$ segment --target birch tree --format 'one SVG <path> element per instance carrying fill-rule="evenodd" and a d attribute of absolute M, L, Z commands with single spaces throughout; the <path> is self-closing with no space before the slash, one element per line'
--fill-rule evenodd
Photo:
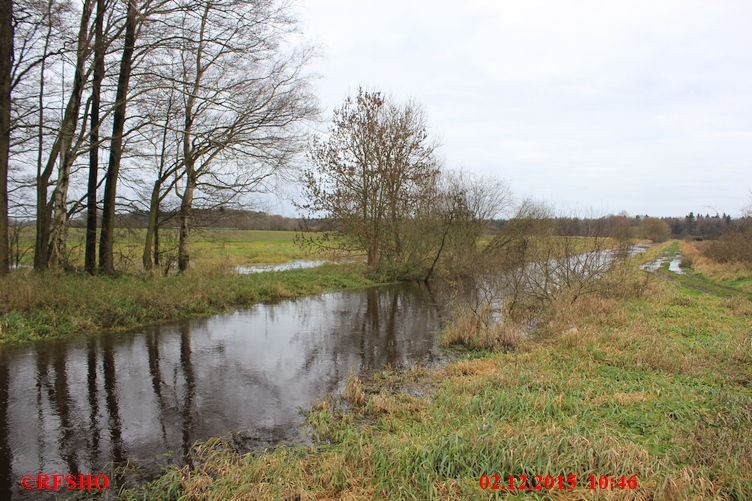
<path fill-rule="evenodd" d="M 91 68 L 88 60 L 91 53 L 90 37 L 91 33 L 90 20 L 94 5 L 94 0 L 85 0 L 82 9 L 76 46 L 74 74 L 71 92 L 60 127 L 60 131 L 51 151 L 45 171 L 51 171 L 57 160 L 58 174 L 56 185 L 52 195 L 50 211 L 52 215 L 44 214 L 44 218 L 50 218 L 51 232 L 47 256 L 47 267 L 51 264 L 60 264 L 65 253 L 68 213 L 67 200 L 71 170 L 85 136 L 82 132 L 76 139 L 76 131 L 78 127 L 83 93 Z M 42 246 L 47 242 L 41 242 Z"/>

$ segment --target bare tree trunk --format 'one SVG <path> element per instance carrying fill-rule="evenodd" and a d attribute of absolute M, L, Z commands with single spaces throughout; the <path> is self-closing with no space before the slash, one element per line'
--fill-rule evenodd
<path fill-rule="evenodd" d="M 51 205 L 47 203 L 47 189 L 51 173 L 51 169 L 47 170 L 37 177 L 37 196 L 36 219 L 36 237 L 35 246 L 34 269 L 41 271 L 47 269 L 48 263 L 48 247 L 51 219 L 51 213 L 50 209 Z"/>
<path fill-rule="evenodd" d="M 173 98 L 171 93 L 168 102 L 168 106 L 165 115 L 165 122 L 161 137 L 161 144 L 160 159 L 158 177 L 154 184 L 150 203 L 149 216 L 142 260 L 145 270 L 150 271 L 155 263 L 159 266 L 158 259 L 158 223 L 160 202 L 166 195 L 161 195 L 162 185 L 177 167 L 175 167 L 165 170 L 167 158 L 167 150 L 168 132 L 170 128 L 171 113 L 173 102 Z M 152 261 L 152 245 L 153 251 L 154 261 Z"/>
<path fill-rule="evenodd" d="M 367 266 L 370 267 L 374 266 L 376 262 L 376 245 L 374 241 L 369 247 L 368 249 L 367 256 Z"/>
<path fill-rule="evenodd" d="M 65 264 L 67 250 L 66 252 L 67 229 L 68 224 L 67 215 L 67 194 L 69 186 L 70 176 L 70 172 L 68 160 L 62 152 L 61 158 L 57 184 L 52 196 L 51 205 L 53 212 L 51 220 L 51 232 L 48 250 L 48 267 Z"/>
<path fill-rule="evenodd" d="M 87 208 L 87 222 L 85 252 L 85 270 L 92 275 L 96 272 L 97 193 L 97 189 L 99 157 L 99 120 L 101 85 L 105 73 L 104 60 L 103 21 L 105 8 L 104 0 L 97 0 L 97 12 L 95 22 L 94 63 L 94 69 L 92 87 L 91 122 Z"/>
<path fill-rule="evenodd" d="M 114 274 L 113 245 L 113 239 L 117 182 L 122 155 L 122 148 L 127 98 L 136 34 L 136 27 L 138 20 L 138 12 L 136 0 L 129 0 L 126 21 L 125 40 L 120 68 L 113 119 L 113 130 L 108 168 L 105 178 L 105 188 L 103 204 L 102 226 L 100 234 L 99 268 L 102 272 L 108 274 Z"/>
<path fill-rule="evenodd" d="M 40 68 L 38 104 L 39 108 L 39 117 L 37 141 L 37 165 L 36 186 L 37 194 L 36 217 L 36 229 L 34 263 L 34 270 L 41 271 L 47 268 L 47 256 L 51 215 L 48 208 L 47 199 L 47 190 L 54 162 L 47 164 L 43 171 L 44 107 L 45 79 L 46 60 L 42 60 Z M 47 6 L 48 29 L 43 53 L 47 55 L 52 29 L 51 15 L 52 2 L 50 1 Z M 55 141 L 51 158 L 56 158 L 59 141 Z"/>
<path fill-rule="evenodd" d="M 12 0 L 0 0 L 0 277 L 9 274 L 9 244 L 8 196 L 7 183 L 10 149 L 11 84 L 11 70 L 13 58 L 13 39 Z"/>
<path fill-rule="evenodd" d="M 201 51 L 199 48 L 197 60 L 197 76 L 193 93 L 188 99 L 186 104 L 185 127 L 183 134 L 183 161 L 185 165 L 186 186 L 181 201 L 180 218 L 181 224 L 179 237 L 178 254 L 178 268 L 180 273 L 184 272 L 188 269 L 190 260 L 189 251 L 189 241 L 193 199 L 197 181 L 191 141 L 191 136 L 193 120 L 192 112 L 195 101 L 196 90 L 200 81 L 201 71 L 200 72 Z"/>
<path fill-rule="evenodd" d="M 76 67 L 71 95 L 66 108 L 57 143 L 59 150 L 58 181 L 52 197 L 52 208 L 53 212 L 50 244 L 47 259 L 48 264 L 59 264 L 64 255 L 67 232 L 67 195 L 72 164 L 75 158 L 72 148 L 73 139 L 79 116 L 79 111 L 86 78 L 86 63 L 90 51 L 88 35 L 89 31 L 89 22 L 93 8 L 93 0 L 86 0 L 83 7 L 78 36 L 76 58 Z M 55 151 L 53 146 L 53 151 L 48 162 L 48 168 L 54 160 Z"/>
<path fill-rule="evenodd" d="M 182 273 L 188 269 L 190 260 L 189 251 L 189 241 L 193 198 L 196 184 L 195 173 L 188 171 L 186 186 L 181 205 L 181 210 L 180 214 L 181 224 L 179 239 L 178 258 L 178 269 Z"/>
<path fill-rule="evenodd" d="M 153 253 L 154 264 L 157 268 L 161 265 L 160 260 L 160 247 L 159 228 L 159 224 L 156 224 L 153 230 L 153 243 L 154 241 Z"/>
<path fill-rule="evenodd" d="M 152 260 L 152 249 L 154 244 L 160 201 L 161 179 L 158 179 L 154 184 L 150 202 L 150 206 L 148 222 L 146 233 L 144 249 L 142 258 L 143 266 L 146 271 L 151 271 L 154 264 Z"/>

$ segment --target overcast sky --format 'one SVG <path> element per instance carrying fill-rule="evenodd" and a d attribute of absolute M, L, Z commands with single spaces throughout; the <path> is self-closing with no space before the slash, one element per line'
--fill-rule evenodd
<path fill-rule="evenodd" d="M 680 216 L 691 212 L 726 212 L 736 216 L 752 199 L 752 2 L 748 0 L 615 1 L 371 0 L 297 0 L 296 7 L 306 37 L 320 44 L 322 56 L 312 67 L 319 74 L 318 93 L 327 118 L 360 85 L 390 93 L 400 101 L 412 96 L 426 107 L 431 133 L 442 140 L 440 152 L 447 166 L 508 179 L 517 197 L 534 196 L 571 213 L 591 208 L 599 212 Z"/>

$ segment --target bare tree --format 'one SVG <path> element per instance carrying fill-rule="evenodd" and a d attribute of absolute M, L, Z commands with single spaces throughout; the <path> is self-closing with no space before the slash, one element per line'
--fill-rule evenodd
<path fill-rule="evenodd" d="M 181 95 L 180 159 L 180 220 L 179 269 L 184 272 L 190 264 L 189 241 L 194 204 L 226 203 L 256 191 L 264 191 L 266 182 L 290 164 L 302 148 L 304 134 L 300 122 L 317 115 L 316 101 L 308 86 L 309 78 L 302 71 L 313 53 L 307 48 L 291 48 L 291 37 L 297 27 L 297 21 L 288 14 L 288 4 L 274 0 L 203 0 L 184 4 L 180 12 L 167 21 L 167 27 L 176 33 L 175 42 L 160 54 L 161 68 L 155 64 L 165 82 L 171 82 Z"/>
<path fill-rule="evenodd" d="M 130 79 L 133 62 L 133 56 L 140 10 L 137 5 L 137 0 L 128 0 L 128 8 L 125 23 L 125 37 L 118 79 L 116 98 L 114 107 L 112 137 L 110 145 L 110 154 L 108 166 L 105 178 L 105 190 L 103 204 L 102 225 L 100 236 L 99 266 L 101 271 L 108 274 L 114 273 L 113 250 L 113 235 L 117 184 L 123 149 L 123 138 L 126 116 L 126 110 Z"/>
<path fill-rule="evenodd" d="M 153 163 L 156 176 L 148 192 L 143 195 L 143 199 L 148 199 L 148 219 L 142 261 L 145 270 L 151 271 L 154 265 L 159 265 L 159 237 L 160 215 L 163 201 L 181 180 L 184 173 L 179 150 L 181 135 L 176 121 L 180 118 L 180 92 L 172 85 L 155 86 L 153 90 L 136 103 L 143 115 L 147 117 L 148 125 L 140 129 L 138 133 L 141 137 L 143 156 Z"/>
<path fill-rule="evenodd" d="M 424 281 L 429 281 L 441 259 L 446 261 L 444 268 L 449 269 L 453 275 L 462 274 L 463 266 L 473 266 L 478 252 L 478 240 L 488 231 L 490 222 L 512 206 L 513 198 L 508 184 L 496 178 L 471 174 L 461 171 L 443 171 L 437 195 L 429 206 L 429 210 L 418 223 L 419 240 L 430 246 L 429 255 L 430 265 L 424 277 Z"/>
<path fill-rule="evenodd" d="M 429 139 L 425 115 L 422 107 L 412 100 L 402 105 L 395 103 L 378 92 L 368 92 L 360 87 L 355 99 L 348 97 L 342 107 L 334 112 L 333 124 L 328 139 L 314 138 L 309 155 L 312 167 L 304 173 L 304 193 L 307 201 L 299 206 L 313 215 L 322 216 L 336 225 L 340 234 L 339 245 L 351 246 L 366 251 L 368 266 L 377 266 L 383 260 L 398 264 L 405 254 L 406 225 L 419 213 L 433 193 L 440 172 L 439 163 L 434 154 L 437 144 Z"/>
<path fill-rule="evenodd" d="M 97 195 L 99 160 L 99 139 L 101 88 L 105 73 L 105 54 L 106 44 L 103 31 L 105 4 L 105 0 L 96 0 L 96 9 L 94 43 L 94 65 L 91 97 L 89 169 L 87 202 L 86 237 L 84 267 L 88 273 L 94 274 L 96 270 Z"/>
<path fill-rule="evenodd" d="M 8 275 L 9 271 L 9 229 L 8 206 L 8 173 L 10 150 L 11 112 L 11 73 L 13 61 L 13 0 L 0 0 L 0 7 L 0 276 Z"/>

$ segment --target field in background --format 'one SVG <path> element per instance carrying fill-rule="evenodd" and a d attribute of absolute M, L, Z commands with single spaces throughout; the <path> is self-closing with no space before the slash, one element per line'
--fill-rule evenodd
<path fill-rule="evenodd" d="M 295 240 L 297 232 L 291 231 L 249 230 L 194 228 L 192 232 L 190 251 L 192 266 L 202 268 L 223 268 L 261 264 L 278 264 L 293 260 L 331 259 L 333 254 L 298 245 Z M 114 254 L 115 270 L 125 274 L 137 274 L 143 271 L 142 258 L 145 233 L 144 228 L 116 228 L 114 243 Z M 28 267 L 33 265 L 34 227 L 22 227 L 11 243 L 12 251 L 11 262 L 15 263 L 17 257 L 20 264 Z M 172 270 L 177 266 L 178 229 L 165 229 L 160 232 L 161 271 L 168 267 Z M 84 228 L 70 228 L 67 253 L 70 267 L 75 270 L 83 270 L 85 234 Z M 570 253 L 584 252 L 592 248 L 593 239 L 589 237 L 555 237 L 557 250 L 563 253 L 565 245 Z M 622 242 L 612 238 L 601 238 L 601 248 L 617 248 Z M 478 240 L 478 246 L 481 250 L 492 241 L 493 236 L 485 235 Z M 534 237 L 530 243 L 534 251 L 538 242 Z M 356 253 L 345 257 L 360 257 Z"/>
<path fill-rule="evenodd" d="M 327 254 L 312 252 L 295 244 L 295 231 L 233 230 L 208 229 L 197 228 L 192 231 L 190 254 L 193 267 L 210 267 L 282 263 L 290 260 L 327 258 Z M 125 273 L 138 273 L 142 268 L 142 259 L 145 230 L 117 228 L 115 237 L 114 254 L 116 270 Z M 83 269 L 84 245 L 84 230 L 80 228 L 71 228 L 69 233 L 68 252 L 70 265 L 76 269 Z M 174 263 L 177 259 L 178 234 L 176 228 L 160 231 L 160 250 L 164 252 L 162 259 L 162 263 Z M 34 229 L 30 226 L 21 230 L 18 246 L 21 265 L 31 266 L 33 262 Z"/>

